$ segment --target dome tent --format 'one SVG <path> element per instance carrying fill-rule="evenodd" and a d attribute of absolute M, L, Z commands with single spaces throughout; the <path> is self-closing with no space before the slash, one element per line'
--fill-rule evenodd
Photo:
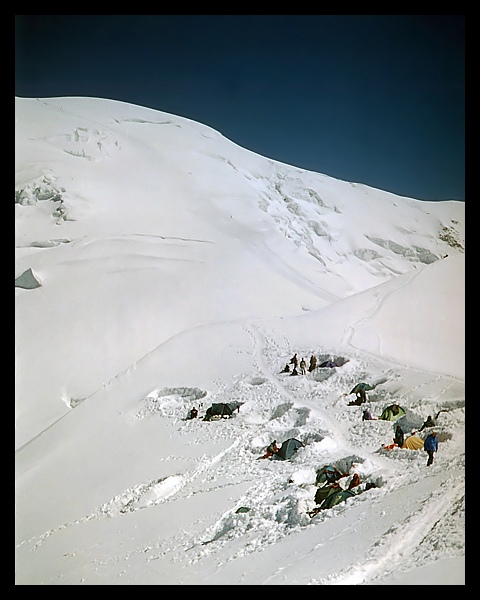
<path fill-rule="evenodd" d="M 207 410 L 203 421 L 210 421 L 214 417 L 222 417 L 226 416 L 229 417 L 233 415 L 234 411 L 240 409 L 241 403 L 237 402 L 233 402 L 229 403 L 215 403 L 210 406 Z"/>
<path fill-rule="evenodd" d="M 361 382 L 356 384 L 350 392 L 349 395 L 355 393 L 363 391 L 370 391 L 372 390 L 376 387 L 371 385 L 364 382 Z"/>
<path fill-rule="evenodd" d="M 393 404 L 386 407 L 383 411 L 379 419 L 394 422 L 401 418 L 406 414 L 404 409 L 397 404 Z"/>
<path fill-rule="evenodd" d="M 423 448 L 424 442 L 423 440 L 415 435 L 410 435 L 412 436 L 407 437 L 404 442 L 402 446 L 402 448 L 411 449 L 411 450 L 415 450 Z"/>
<path fill-rule="evenodd" d="M 328 495 L 323 501 L 319 508 L 322 509 L 326 509 L 331 508 L 342 502 L 346 501 L 347 499 L 352 497 L 356 495 L 353 491 L 349 490 L 344 490 L 340 488 L 336 491 Z"/>
<path fill-rule="evenodd" d="M 311 519 L 322 510 L 331 508 L 342 502 L 346 501 L 349 498 L 356 496 L 357 494 L 350 490 L 345 490 L 340 487 L 339 484 L 328 484 L 316 490 L 315 501 L 318 505 L 312 510 L 307 513 Z"/>
<path fill-rule="evenodd" d="M 291 458 L 299 448 L 304 446 L 304 444 L 298 440 L 294 438 L 290 438 L 282 443 L 282 445 L 278 451 L 275 456 L 283 460 L 287 460 Z"/>
<path fill-rule="evenodd" d="M 322 504 L 326 498 L 333 494 L 335 494 L 342 489 L 339 484 L 332 483 L 328 483 L 318 488 L 315 494 L 315 502 L 318 504 Z"/>

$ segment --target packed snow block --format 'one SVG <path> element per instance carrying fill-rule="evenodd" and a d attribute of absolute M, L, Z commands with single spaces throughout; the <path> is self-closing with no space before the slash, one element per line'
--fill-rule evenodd
<path fill-rule="evenodd" d="M 445 429 L 440 427 L 433 428 L 429 428 L 421 432 L 418 432 L 418 436 L 423 440 L 427 439 L 426 438 L 433 430 L 436 431 L 439 443 L 447 441 L 453 439 L 453 434 Z"/>
<path fill-rule="evenodd" d="M 404 409 L 406 413 L 395 422 L 402 428 L 404 432 L 412 431 L 413 430 L 418 430 L 422 426 L 423 422 L 423 418 L 412 411 L 408 409 Z"/>
<path fill-rule="evenodd" d="M 42 286 L 30 268 L 24 272 L 18 277 L 15 280 L 15 287 L 26 289 L 34 289 Z"/>
<path fill-rule="evenodd" d="M 333 368 L 340 367 L 349 362 L 349 359 L 341 356 L 335 356 L 331 358 L 329 357 L 321 356 L 319 359 L 319 363 L 317 368 Z"/>
<path fill-rule="evenodd" d="M 311 378 L 315 381 L 320 382 L 324 381 L 334 375 L 336 371 L 333 369 L 316 368 L 311 374 Z"/>

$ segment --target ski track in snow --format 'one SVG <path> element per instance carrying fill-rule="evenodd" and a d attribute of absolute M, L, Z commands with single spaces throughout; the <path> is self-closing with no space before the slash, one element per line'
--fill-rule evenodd
<path fill-rule="evenodd" d="M 418 547 L 431 531 L 447 512 L 451 509 L 452 499 L 462 498 L 463 482 L 456 482 L 450 493 L 445 494 L 443 490 L 437 490 L 429 495 L 425 500 L 422 507 L 403 523 L 399 524 L 388 532 L 382 544 L 374 547 L 365 558 L 365 562 L 361 565 L 355 565 L 347 570 L 318 583 L 333 585 L 358 585 L 364 583 L 368 580 L 374 581 L 376 576 L 384 577 L 395 573 L 400 564 L 405 562 L 405 557 L 412 556 L 412 561 L 406 561 L 412 567 L 418 567 L 421 563 L 421 553 L 416 552 Z"/>
<path fill-rule="evenodd" d="M 305 513 L 316 505 L 313 500 L 315 489 L 312 480 L 299 485 L 287 484 L 289 478 L 301 477 L 328 463 L 333 448 L 334 459 L 351 456 L 363 461 L 365 476 L 371 479 L 387 474 L 391 481 L 375 491 L 382 497 L 392 489 L 415 484 L 415 480 L 408 468 L 408 462 L 425 463 L 425 454 L 410 455 L 406 461 L 377 452 L 381 444 L 374 443 L 370 455 L 361 455 L 355 436 L 364 436 L 363 424 L 339 423 L 328 411 L 329 404 L 346 403 L 345 390 L 367 373 L 370 357 L 356 348 L 344 367 L 337 368 L 331 377 L 319 382 L 310 375 L 296 377 L 280 376 L 278 370 L 296 350 L 300 355 L 318 354 L 320 349 L 292 349 L 286 339 L 281 346 L 256 323 L 245 327 L 252 341 L 252 355 L 256 372 L 239 374 L 207 401 L 224 402 L 241 401 L 245 403 L 237 416 L 214 423 L 184 422 L 184 417 L 193 399 L 202 400 L 202 390 L 190 388 L 158 390 L 145 399 L 147 408 L 137 413 L 136 418 L 147 418 L 151 413 L 160 412 L 164 418 L 176 418 L 179 434 L 189 434 L 191 425 L 200 430 L 210 426 L 209 434 L 219 441 L 228 440 L 228 445 L 215 455 L 199 457 L 193 470 L 134 485 L 82 518 L 63 525 L 18 545 L 29 544 L 34 551 L 49 537 L 67 527 L 78 526 L 93 519 L 118 518 L 135 511 L 149 509 L 158 505 L 244 483 L 249 487 L 233 508 L 213 517 L 213 524 L 200 519 L 193 524 L 194 534 L 181 530 L 168 540 L 161 539 L 157 546 L 136 549 L 132 554 L 145 554 L 148 561 L 168 556 L 171 562 L 186 561 L 194 563 L 223 550 L 230 541 L 243 536 L 246 543 L 231 555 L 225 553 L 224 562 L 260 550 L 306 527 L 313 527 L 363 501 L 366 496 L 360 495 L 311 519 Z M 455 502 L 462 503 L 463 479 L 456 479 L 445 494 L 441 488 L 425 496 L 425 503 L 405 522 L 387 532 L 388 545 L 372 545 L 361 565 L 355 564 L 330 578 L 310 579 L 310 584 L 352 585 L 368 583 L 402 565 L 421 560 L 414 551 L 421 540 L 425 540 Z M 281 442 L 289 437 L 307 440 L 307 446 L 299 451 L 292 461 L 256 461 L 274 436 Z M 456 383 L 451 378 L 424 372 L 417 387 L 440 385 L 445 390 Z M 377 438 L 387 443 L 393 432 L 391 423 L 375 422 Z M 394 362 L 375 357 L 376 363 L 385 366 L 388 380 L 394 379 Z M 234 512 L 241 504 L 250 507 L 247 516 Z M 132 552 L 115 560 L 129 560 Z M 456 548 L 452 554 L 463 554 L 463 548 Z M 386 394 L 382 406 L 392 398 Z M 357 407 L 345 407 L 346 414 Z M 436 471 L 444 467 L 434 464 Z M 229 482 L 229 473 L 235 474 Z"/>
<path fill-rule="evenodd" d="M 50 538 L 66 529 L 99 523 L 108 519 L 118 524 L 165 510 L 168 519 L 168 504 L 182 502 L 186 505 L 200 495 L 213 499 L 211 514 L 200 514 L 183 529 L 180 523 L 173 532 L 154 531 L 151 545 L 142 544 L 127 552 L 106 543 L 104 555 L 95 552 L 100 543 L 82 546 L 81 535 L 73 541 L 83 549 L 70 548 L 70 555 L 83 554 L 93 568 L 118 562 L 118 577 L 135 567 L 127 563 L 131 559 L 176 563 L 178 573 L 193 563 L 217 567 L 289 540 L 293 535 L 321 531 L 330 522 L 338 523 L 330 541 L 355 537 L 355 520 L 344 518 L 349 515 L 386 524 L 376 541 L 374 526 L 360 565 L 346 559 L 333 575 L 305 571 L 303 583 L 312 585 L 361 585 L 379 582 L 391 573 L 423 566 L 445 556 L 464 556 L 463 527 L 458 525 L 464 518 L 464 435 L 447 411 L 441 416 L 438 430 L 452 438 L 441 444 L 434 465 L 427 469 L 425 452 L 396 449 L 388 453 L 381 448 L 392 441 L 394 424 L 381 421 L 361 422 L 361 407 L 348 406 L 348 392 L 357 381 L 376 381 L 378 385 L 369 395 L 368 407 L 377 415 L 389 404 L 398 400 L 420 420 L 439 410 L 464 411 L 464 380 L 411 367 L 383 355 L 382 340 L 378 339 L 378 353 L 363 350 L 355 345 L 357 329 L 378 314 L 390 294 L 410 284 L 422 272 L 424 265 L 438 259 L 435 248 L 425 234 L 418 246 L 404 240 L 415 239 L 415 229 L 404 231 L 398 242 L 372 234 L 354 243 L 355 252 L 344 245 L 337 219 L 348 202 L 333 199 L 327 183 L 323 191 L 323 176 L 306 173 L 269 161 L 270 168 L 237 167 L 236 160 L 225 158 L 215 150 L 207 155 L 214 161 L 225 161 L 241 177 L 250 182 L 266 224 L 273 224 L 289 244 L 308 255 L 308 266 L 313 262 L 317 270 L 296 269 L 296 263 L 285 261 L 268 237 L 261 249 L 267 262 L 301 289 L 330 303 L 346 297 L 354 289 L 343 278 L 342 263 L 351 258 L 359 273 L 367 273 L 381 283 L 402 276 L 383 297 L 374 291 L 370 306 L 358 320 L 349 325 L 338 348 L 294 348 L 286 337 L 280 340 L 256 320 L 243 326 L 251 341 L 253 371 L 237 373 L 227 382 L 215 382 L 216 393 L 193 387 L 153 389 L 131 420 L 160 419 L 172 425 L 172 437 L 185 443 L 177 453 L 157 458 L 163 463 L 182 463 L 176 472 L 132 483 L 113 497 L 107 497 L 91 511 L 16 545 L 35 553 Z M 40 139 L 50 151 L 55 148 L 83 166 L 108 162 L 135 141 L 135 131 L 149 124 L 165 130 L 198 128 L 203 139 L 214 139 L 217 133 L 188 121 L 112 118 L 111 127 L 100 125 L 71 127 Z M 49 168 L 17 189 L 21 206 L 42 201 L 59 227 L 91 213 L 92 206 Z M 380 485 L 312 518 L 306 515 L 315 506 L 315 470 L 328 463 L 344 460 L 355 471 Z M 206 239 L 137 233 L 110 237 L 37 237 L 18 248 L 36 248 L 40 253 L 56 246 L 85 244 L 90 250 L 108 241 L 137 242 L 140 237 L 173 242 L 181 246 L 216 243 Z M 293 378 L 278 372 L 295 352 L 305 357 L 337 352 L 350 360 L 343 367 Z M 307 444 L 289 461 L 256 460 L 274 438 L 281 442 L 294 436 Z M 202 411 L 212 402 L 243 402 L 240 412 L 230 419 L 201 423 Z M 64 400 L 70 409 L 96 395 L 99 390 L 128 378 L 139 362 L 154 354 L 155 348 L 113 376 L 86 397 Z M 266 576 L 262 584 L 299 583 L 288 579 L 288 561 Z M 306 561 L 326 551 L 326 541 L 306 545 L 303 558 L 289 554 L 289 561 Z M 404 522 L 394 523 L 383 509 L 390 501 L 405 504 Z M 22 451 L 64 419 L 72 418 L 73 410 L 68 411 L 17 450 Z M 199 419 L 186 422 L 185 417 L 192 404 L 204 403 Z M 454 444 L 458 451 L 453 459 L 442 455 L 442 444 Z M 336 281 L 335 294 L 322 284 L 317 272 Z M 423 498 L 418 504 L 410 500 L 408 492 L 415 485 L 420 491 L 413 496 Z M 220 450 L 201 454 L 205 441 Z M 217 509 L 216 495 L 232 493 Z M 457 232 L 441 223 L 444 237 Z M 402 269 L 391 257 L 403 255 Z M 39 100 L 56 111 L 58 103 Z M 249 508 L 249 513 L 237 514 L 240 505 Z M 77 111 L 61 111 L 77 119 Z M 42 554 L 37 563 L 48 564 Z M 215 570 L 210 572 L 210 581 L 215 581 Z"/>

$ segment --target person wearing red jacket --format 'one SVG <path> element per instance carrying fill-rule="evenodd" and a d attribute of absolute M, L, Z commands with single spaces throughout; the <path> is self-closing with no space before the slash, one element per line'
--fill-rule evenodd
<path fill-rule="evenodd" d="M 353 476 L 352 480 L 351 480 L 349 485 L 348 488 L 350 490 L 360 484 L 360 479 L 358 474 L 356 472 Z"/>
<path fill-rule="evenodd" d="M 269 458 L 278 452 L 278 448 L 276 442 L 276 440 L 275 440 L 267 447 L 265 455 L 261 457 L 258 458 L 263 459 Z"/>

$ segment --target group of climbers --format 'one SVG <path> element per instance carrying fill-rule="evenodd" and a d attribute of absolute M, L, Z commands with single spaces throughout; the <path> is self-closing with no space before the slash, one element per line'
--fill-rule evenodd
<path fill-rule="evenodd" d="M 305 359 L 303 358 L 299 361 L 296 352 L 290 360 L 285 366 L 281 373 L 289 373 L 292 377 L 300 374 L 305 375 L 307 371 L 307 367 Z M 312 355 L 310 359 L 310 364 L 308 370 L 309 372 L 313 371 L 316 367 L 316 358 Z M 290 370 L 290 365 L 293 365 L 292 370 Z M 300 372 L 299 374 L 298 368 L 300 368 Z"/>
<path fill-rule="evenodd" d="M 314 509 L 307 512 L 308 516 L 313 517 L 324 509 L 330 508 L 352 497 L 378 486 L 374 481 L 362 481 L 358 473 L 347 473 L 338 469 L 336 465 L 330 464 L 317 471 L 315 501 L 317 505 Z M 397 422 L 392 445 L 383 447 L 386 449 L 399 448 L 418 449 L 422 447 L 428 453 L 427 467 L 434 463 L 434 455 L 438 450 L 438 435 L 435 429 L 440 410 L 434 420 L 430 414 L 418 431 L 432 429 L 424 440 L 417 436 L 414 430 L 407 438 L 401 426 Z M 267 447 L 265 453 L 258 459 L 276 459 L 287 460 L 291 458 L 299 448 L 306 444 L 294 438 L 289 438 L 279 447 L 274 439 Z M 362 421 L 371 421 L 380 420 L 395 421 L 405 415 L 405 410 L 395 403 L 384 409 L 379 417 L 372 416 L 371 410 L 365 407 L 362 413 Z M 299 360 L 296 352 L 280 373 L 288 373 L 292 375 L 307 374 L 307 366 L 304 357 Z M 240 403 L 222 404 L 216 404 L 211 406 L 203 420 L 210 420 L 212 416 L 221 415 L 231 415 L 234 410 L 240 411 Z M 355 385 L 349 394 L 355 394 L 356 399 L 348 405 L 361 405 L 367 402 L 367 391 L 372 390 L 376 387 L 364 382 L 360 382 Z M 319 365 L 316 357 L 312 354 L 308 369 L 309 373 L 319 367 L 326 368 L 334 368 L 341 365 L 337 364 L 332 357 Z M 198 409 L 194 406 L 188 413 L 187 420 L 198 418 Z M 342 483 L 339 481 L 351 476 L 351 478 Z M 290 365 L 294 366 L 290 372 Z"/>
<path fill-rule="evenodd" d="M 384 449 L 389 450 L 397 447 L 399 448 L 416 450 L 422 448 L 428 453 L 427 467 L 434 463 L 434 455 L 438 450 L 438 433 L 434 430 L 427 434 L 425 440 L 423 440 L 417 436 L 415 430 L 406 438 L 400 425 L 397 425 L 394 438 L 393 439 L 393 443 L 384 447 Z"/>
<path fill-rule="evenodd" d="M 292 376 L 300 375 L 306 375 L 307 371 L 307 364 L 305 358 L 298 359 L 297 353 L 295 353 L 288 363 L 286 363 L 284 369 L 279 373 L 288 373 Z M 309 361 L 308 372 L 312 372 L 318 368 L 333 368 L 342 366 L 343 362 L 340 365 L 340 362 L 331 357 L 319 364 L 315 355 L 311 355 Z M 293 365 L 291 370 L 289 365 Z"/>
<path fill-rule="evenodd" d="M 370 489 L 377 487 L 374 481 L 366 481 L 362 482 L 358 473 L 354 472 L 350 480 L 342 485 L 338 481 L 349 477 L 349 473 L 339 469 L 335 464 L 329 464 L 318 470 L 317 470 L 315 482 L 317 488 L 314 499 L 319 506 L 306 513 L 313 518 L 320 510 L 331 508 L 337 504 Z M 279 448 L 275 439 L 267 446 L 265 454 L 258 459 L 272 459 L 273 457 L 280 458 L 284 460 L 291 458 L 298 448 L 306 444 L 292 438 L 283 443 L 281 447 Z M 288 483 L 294 483 L 291 478 Z"/>
<path fill-rule="evenodd" d="M 415 431 L 412 431 L 411 435 L 405 439 L 405 434 L 401 426 L 397 424 L 392 444 L 386 446 L 383 448 L 389 450 L 396 447 L 401 448 L 417 449 L 423 446 L 428 455 L 427 467 L 434 463 L 434 454 L 438 449 L 438 435 L 436 431 L 430 431 L 424 441 L 417 437 Z M 357 405 L 361 405 L 367 402 L 366 390 L 373 390 L 375 387 L 364 382 L 360 382 L 354 386 L 348 395 L 356 393 L 356 400 L 349 402 L 349 406 Z M 405 410 L 395 403 L 386 407 L 378 419 L 385 420 L 396 420 L 405 414 Z M 441 412 L 445 412 L 445 408 L 439 411 L 434 419 L 429 414 L 419 431 L 419 432 L 436 427 L 436 420 Z M 368 421 L 377 420 L 377 417 L 373 417 L 371 411 L 366 407 L 362 413 L 362 421 Z"/>
<path fill-rule="evenodd" d="M 441 412 L 444 412 L 444 410 L 439 411 L 434 420 L 430 414 L 418 431 L 421 432 L 427 429 L 431 429 L 424 441 L 416 435 L 416 431 L 412 431 L 410 435 L 406 438 L 402 427 L 398 424 L 396 425 L 393 443 L 384 447 L 384 449 L 389 450 L 396 448 L 418 449 L 422 447 L 428 453 L 427 467 L 434 463 L 434 455 L 438 450 L 438 434 L 435 430 L 436 426 L 436 420 Z M 363 421 L 377 420 L 377 417 L 373 417 L 369 409 L 364 409 L 362 416 Z M 393 405 L 390 408 L 400 407 Z"/>

